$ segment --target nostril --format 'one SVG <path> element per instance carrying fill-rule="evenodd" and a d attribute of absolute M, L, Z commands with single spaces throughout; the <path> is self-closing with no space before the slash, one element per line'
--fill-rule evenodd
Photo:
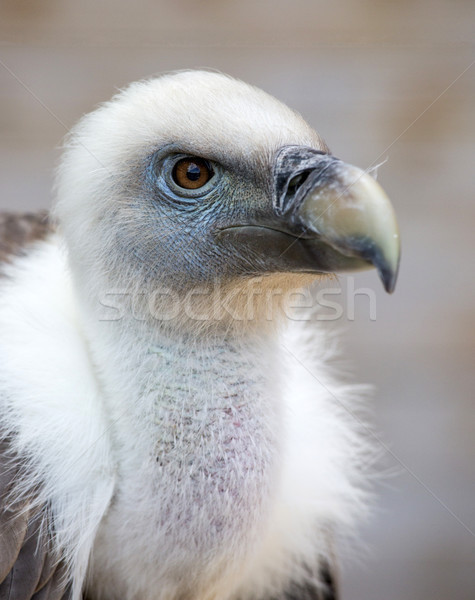
<path fill-rule="evenodd" d="M 301 184 L 303 176 L 303 174 L 299 174 L 291 179 L 290 180 L 288 184 L 288 190 L 289 192 L 294 191 Z"/>
<path fill-rule="evenodd" d="M 287 188 L 287 194 L 295 194 L 298 189 L 305 181 L 308 177 L 310 171 L 305 171 L 293 177 L 289 181 Z"/>
<path fill-rule="evenodd" d="M 321 169 L 328 161 L 327 153 L 316 149 L 303 146 L 291 146 L 284 146 L 277 150 L 274 160 L 272 176 L 273 175 L 272 197 L 274 210 L 278 216 L 282 216 L 293 208 L 295 208 L 294 204 L 302 197 L 313 180 L 313 172 L 317 169 Z"/>
<path fill-rule="evenodd" d="M 305 182 L 310 174 L 311 170 L 306 170 L 292 177 L 289 181 L 287 185 L 287 189 L 285 195 L 285 203 L 291 203 L 298 191 Z"/>

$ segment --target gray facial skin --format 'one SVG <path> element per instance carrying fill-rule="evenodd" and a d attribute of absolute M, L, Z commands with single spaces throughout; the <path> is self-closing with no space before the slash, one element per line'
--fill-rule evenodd
<path fill-rule="evenodd" d="M 399 262 L 400 246 L 397 224 L 391 204 L 379 184 L 366 173 L 324 152 L 303 146 L 285 146 L 277 150 L 268 165 L 252 168 L 244 163 L 231 164 L 205 156 L 213 172 L 210 180 L 200 188 L 191 190 L 181 188 L 173 179 L 173 169 L 177 161 L 190 155 L 180 147 L 168 146 L 157 151 L 137 168 L 138 190 L 128 190 L 130 221 L 118 229 L 119 246 L 127 247 L 127 254 L 140 264 L 145 278 L 160 276 L 161 280 L 192 285 L 210 282 L 218 277 L 220 281 L 272 273 L 323 273 L 358 270 L 376 267 L 386 291 L 392 292 L 396 281 Z M 151 222 L 158 224 L 156 234 L 150 227 Z"/>

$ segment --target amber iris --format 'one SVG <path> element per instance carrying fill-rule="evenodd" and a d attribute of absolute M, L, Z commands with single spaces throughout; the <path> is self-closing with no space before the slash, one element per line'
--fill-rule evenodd
<path fill-rule="evenodd" d="M 189 158 L 183 158 L 176 163 L 173 169 L 173 178 L 176 184 L 181 187 L 187 189 L 197 189 L 205 185 L 210 180 L 213 175 L 213 171 L 208 161 L 197 157 L 191 157 Z"/>

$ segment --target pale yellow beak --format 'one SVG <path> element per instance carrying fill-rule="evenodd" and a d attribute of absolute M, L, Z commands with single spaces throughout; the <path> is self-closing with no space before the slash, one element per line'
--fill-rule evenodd
<path fill-rule="evenodd" d="M 393 208 L 385 192 L 375 179 L 366 172 L 358 168 L 336 160 L 329 171 L 317 180 L 316 184 L 306 195 L 298 211 L 300 219 L 308 230 L 316 233 L 320 239 L 345 256 L 355 258 L 346 265 L 348 270 L 376 267 L 386 290 L 391 293 L 395 287 L 400 257 L 400 239 L 398 227 Z"/>

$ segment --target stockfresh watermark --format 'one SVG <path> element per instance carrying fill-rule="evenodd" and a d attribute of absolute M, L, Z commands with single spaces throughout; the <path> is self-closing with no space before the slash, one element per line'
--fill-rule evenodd
<path fill-rule="evenodd" d="M 289 289 L 282 287 L 269 287 L 264 278 L 257 278 L 243 285 L 225 286 L 217 282 L 208 285 L 196 286 L 184 292 L 179 292 L 168 286 L 157 286 L 145 292 L 127 289 L 115 288 L 103 292 L 99 298 L 99 321 L 120 321 L 124 319 L 140 321 L 153 320 L 167 322 L 184 318 L 194 321 L 220 321 L 224 320 L 247 321 L 263 320 L 271 321 L 284 315 L 287 319 L 295 321 L 337 321 L 342 319 L 352 321 L 366 315 L 370 321 L 377 321 L 377 294 L 373 288 L 357 286 L 354 276 L 346 276 L 338 286 L 336 280 L 332 280 L 331 285 L 320 285 L 307 288 Z"/>

